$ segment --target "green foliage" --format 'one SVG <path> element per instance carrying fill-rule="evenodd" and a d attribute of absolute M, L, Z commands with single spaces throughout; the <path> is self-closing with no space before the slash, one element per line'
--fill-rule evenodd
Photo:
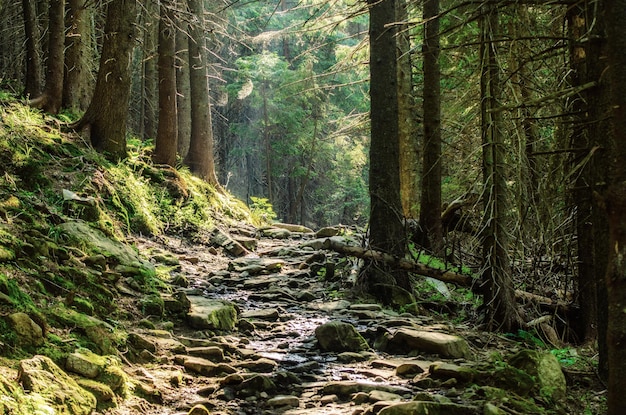
<path fill-rule="evenodd" d="M 522 342 L 528 346 L 543 349 L 547 348 L 546 344 L 536 335 L 538 334 L 531 332 L 519 328 L 516 334 L 512 333 L 506 333 L 505 336 Z"/>
<path fill-rule="evenodd" d="M 36 310 L 35 304 L 30 296 L 21 289 L 18 282 L 13 278 L 9 277 L 3 273 L 0 273 L 0 291 L 8 296 L 16 310 L 26 312 Z"/>
<path fill-rule="evenodd" d="M 251 196 L 250 198 L 252 202 L 250 206 L 251 211 L 253 215 L 263 222 L 269 222 L 277 218 L 277 216 L 273 209 L 272 205 L 267 198 L 257 197 Z"/>

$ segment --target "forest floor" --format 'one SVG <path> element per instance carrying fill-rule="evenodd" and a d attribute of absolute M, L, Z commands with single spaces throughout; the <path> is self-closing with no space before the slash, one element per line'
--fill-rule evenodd
<path fill-rule="evenodd" d="M 141 253 L 152 259 L 172 256 L 180 260 L 172 273 L 172 281 L 184 281 L 185 288 L 173 287 L 192 297 L 196 295 L 233 302 L 239 311 L 238 329 L 229 332 L 192 329 L 183 321 L 168 322 L 167 328 L 155 320 L 155 329 L 138 328 L 130 330 L 152 345 L 149 352 L 138 353 L 128 371 L 143 385 L 145 398 L 131 398 L 102 413 L 109 415 L 142 414 L 146 415 L 203 414 L 205 407 L 212 414 L 352 414 L 373 414 L 401 402 L 430 401 L 442 406 L 437 410 L 405 407 L 403 411 L 387 413 L 513 414 L 532 413 L 603 414 L 604 391 L 584 350 L 562 349 L 571 358 L 562 360 L 573 366 L 563 368 L 567 382 L 567 394 L 556 401 L 529 389 L 523 399 L 511 392 L 499 393 L 493 383 L 507 383 L 480 368 L 501 366 L 520 350 L 538 347 L 536 339 L 481 331 L 470 321 L 424 309 L 420 315 L 400 313 L 351 295 L 350 287 L 357 263 L 319 249 L 314 234 L 291 233 L 284 239 L 259 237 L 257 246 L 245 256 L 235 258 L 206 245 L 169 237 L 135 239 Z M 314 334 L 317 327 L 331 320 L 351 323 L 372 346 L 398 328 L 448 334 L 465 340 L 469 346 L 469 355 L 458 357 L 404 350 L 380 351 L 381 347 L 349 353 L 323 352 Z M 341 263 L 332 279 L 321 277 L 314 263 Z M 132 295 L 120 300 L 131 308 L 136 299 Z M 477 369 L 472 376 L 466 378 L 460 368 Z M 450 363 L 450 370 L 436 370 L 443 363 Z"/>

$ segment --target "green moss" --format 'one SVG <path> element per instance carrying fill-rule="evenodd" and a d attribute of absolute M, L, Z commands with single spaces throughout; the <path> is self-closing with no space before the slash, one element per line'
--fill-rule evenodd
<path fill-rule="evenodd" d="M 30 295 L 21 290 L 17 281 L 13 278 L 8 277 L 4 274 L 0 273 L 0 291 L 8 296 L 15 307 L 18 311 L 29 312 L 37 309 Z"/>

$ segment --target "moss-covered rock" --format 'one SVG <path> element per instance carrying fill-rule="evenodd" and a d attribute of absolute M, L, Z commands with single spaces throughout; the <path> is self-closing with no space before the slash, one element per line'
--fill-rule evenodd
<path fill-rule="evenodd" d="M 21 361 L 19 364 L 19 381 L 30 394 L 36 394 L 40 395 L 47 405 L 54 409 L 53 413 L 61 415 L 89 415 L 96 407 L 97 402 L 95 396 L 79 386 L 76 381 L 59 368 L 52 360 L 44 356 L 34 356 L 33 358 Z"/>
<path fill-rule="evenodd" d="M 369 349 L 368 343 L 351 324 L 339 321 L 333 321 L 320 325 L 315 330 L 315 335 L 318 341 L 319 346 L 323 351 L 346 352 L 357 352 Z"/>
<path fill-rule="evenodd" d="M 510 365 L 524 371 L 534 378 L 539 393 L 543 396 L 556 401 L 563 399 L 566 395 L 566 381 L 559 362 L 555 356 L 548 352 L 542 352 L 534 350 L 522 350 L 512 357 L 509 361 Z"/>
<path fill-rule="evenodd" d="M 43 329 L 29 317 L 26 313 L 18 312 L 10 315 L 9 317 L 12 326 L 17 335 L 18 344 L 25 346 L 41 346 L 44 342 Z"/>
<path fill-rule="evenodd" d="M 198 296 L 190 296 L 189 300 L 191 304 L 190 310 L 187 315 L 187 320 L 191 327 L 201 329 L 232 330 L 236 326 L 237 320 L 237 312 L 234 304 L 226 301 L 210 299 Z"/>

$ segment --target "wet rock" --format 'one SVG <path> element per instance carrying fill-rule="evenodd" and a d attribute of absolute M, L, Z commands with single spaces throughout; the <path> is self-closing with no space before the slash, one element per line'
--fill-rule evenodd
<path fill-rule="evenodd" d="M 373 355 L 366 353 L 347 352 L 343 352 L 337 355 L 337 360 L 344 363 L 348 363 L 365 361 L 369 359 Z"/>
<path fill-rule="evenodd" d="M 339 321 L 332 321 L 319 326 L 315 330 L 315 335 L 320 347 L 323 351 L 346 352 L 357 352 L 370 349 L 367 342 L 351 324 Z"/>
<path fill-rule="evenodd" d="M 473 414 L 478 415 L 480 412 L 478 408 L 470 406 L 450 403 L 445 403 L 418 401 L 410 402 L 390 405 L 378 412 L 378 415 L 471 415 Z"/>
<path fill-rule="evenodd" d="M 279 395 L 272 398 L 267 401 L 268 406 L 273 408 L 286 407 L 298 407 L 300 402 L 296 396 L 286 395 Z"/>
<path fill-rule="evenodd" d="M 283 302 L 296 303 L 297 301 L 292 291 L 284 288 L 276 288 L 270 289 L 262 293 L 255 293 L 251 294 L 248 298 L 252 301 L 275 302 L 281 301 Z"/>
<path fill-rule="evenodd" d="M 348 308 L 351 304 L 348 300 L 338 300 L 337 301 L 333 301 L 317 303 L 313 303 L 307 304 L 307 307 L 314 310 L 318 310 L 326 312 L 331 312 L 344 310 Z"/>
<path fill-rule="evenodd" d="M 17 335 L 18 343 L 23 346 L 40 346 L 44 344 L 43 329 L 29 317 L 26 313 L 19 312 L 8 315 L 12 326 Z"/>
<path fill-rule="evenodd" d="M 231 330 L 235 327 L 237 320 L 237 312 L 233 304 L 226 301 L 209 299 L 201 296 L 190 296 L 191 307 L 187 317 L 187 321 L 192 328 L 205 329 Z"/>
<path fill-rule="evenodd" d="M 541 352 L 533 350 L 522 350 L 512 357 L 509 362 L 510 365 L 527 373 L 535 379 L 537 391 L 541 393 L 543 396 L 547 396 L 557 401 L 566 397 L 566 381 L 557 358 L 552 354 L 548 352 Z"/>
<path fill-rule="evenodd" d="M 276 389 L 276 385 L 270 376 L 257 374 L 245 380 L 240 384 L 239 389 L 239 394 L 243 396 L 254 396 L 260 393 L 273 393 Z"/>
<path fill-rule="evenodd" d="M 279 318 L 279 313 L 277 309 L 271 308 L 266 309 L 252 310 L 243 313 L 239 316 L 242 318 L 257 320 L 275 321 Z"/>
<path fill-rule="evenodd" d="M 63 414 L 80 415 L 89 415 L 96 407 L 97 402 L 95 396 L 79 386 L 76 381 L 59 368 L 52 360 L 44 356 L 34 356 L 33 358 L 20 361 L 18 375 L 19 381 L 30 394 L 38 394 L 45 401 L 47 406 L 58 412 Z"/>
<path fill-rule="evenodd" d="M 375 312 L 382 311 L 382 309 L 381 305 L 377 304 L 352 304 L 349 306 L 349 310 L 360 311 L 371 311 Z"/>
<path fill-rule="evenodd" d="M 409 353 L 414 351 L 437 354 L 443 357 L 448 357 L 457 358 L 464 357 L 466 358 L 470 356 L 469 348 L 466 341 L 460 337 L 436 332 L 422 331 L 405 328 L 401 328 L 391 335 L 388 340 L 387 348 L 391 351 L 403 353 Z"/>

